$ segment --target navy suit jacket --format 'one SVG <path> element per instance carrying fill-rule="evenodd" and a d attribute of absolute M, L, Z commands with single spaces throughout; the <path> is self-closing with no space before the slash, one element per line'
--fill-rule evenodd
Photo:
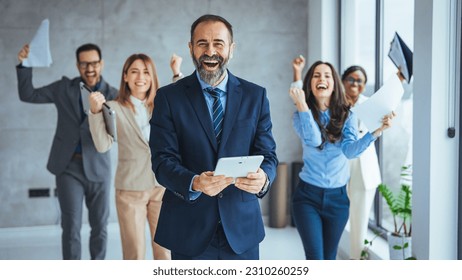
<path fill-rule="evenodd" d="M 205 171 L 214 171 L 218 158 L 234 156 L 263 155 L 264 160 L 261 166 L 272 182 L 275 178 L 278 161 L 275 153 L 276 145 L 272 135 L 272 126 L 268 101 L 265 88 L 236 77 L 228 71 L 227 98 L 221 144 L 217 145 L 210 114 L 195 72 L 193 74 L 158 90 L 155 100 L 155 105 L 151 122 L 150 144 L 152 153 L 152 167 L 157 179 L 167 190 L 164 195 L 155 240 L 159 244 L 175 252 L 189 256 L 196 256 L 203 252 L 209 244 L 220 220 L 229 243 L 235 253 L 240 254 L 255 246 L 263 240 L 265 234 L 260 207 L 257 195 L 242 191 L 233 185 L 228 186 L 219 195 L 212 197 L 202 193 L 194 202 L 189 200 L 189 190 L 193 177 Z"/>

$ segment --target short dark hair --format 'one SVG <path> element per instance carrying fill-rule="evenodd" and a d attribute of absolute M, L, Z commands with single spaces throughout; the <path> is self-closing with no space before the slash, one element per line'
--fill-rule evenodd
<path fill-rule="evenodd" d="M 348 75 L 356 71 L 361 71 L 363 74 L 365 78 L 364 84 L 365 83 L 367 82 L 367 76 L 366 72 L 364 68 L 358 65 L 355 65 L 348 67 L 343 73 L 341 78 L 344 82 Z"/>
<path fill-rule="evenodd" d="M 79 54 L 82 52 L 94 50 L 98 52 L 99 58 L 101 61 L 102 57 L 101 50 L 96 44 L 90 43 L 86 43 L 88 44 L 84 44 L 77 48 L 76 53 L 76 58 L 78 62 L 79 60 Z"/>
<path fill-rule="evenodd" d="M 229 32 L 230 36 L 230 43 L 234 42 L 233 41 L 233 33 L 232 26 L 227 20 L 220 16 L 211 14 L 206 14 L 195 20 L 191 26 L 190 36 L 191 34 L 191 43 L 193 40 L 193 35 L 196 28 L 200 23 L 209 21 L 216 22 L 222 22 L 227 28 Z"/>

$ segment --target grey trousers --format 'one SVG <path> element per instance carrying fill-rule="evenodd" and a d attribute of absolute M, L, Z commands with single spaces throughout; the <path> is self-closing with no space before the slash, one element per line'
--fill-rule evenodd
<path fill-rule="evenodd" d="M 110 173 L 105 182 L 92 182 L 87 179 L 84 173 L 82 160 L 77 158 L 73 158 L 67 169 L 61 174 L 56 177 L 57 192 L 61 211 L 62 243 L 62 249 L 63 259 L 68 260 L 76 260 L 81 259 L 81 240 L 80 233 L 82 224 L 82 220 L 83 200 L 88 210 L 88 218 L 91 229 L 89 245 L 91 259 L 101 260 L 105 258 L 107 243 L 107 226 L 109 215 Z"/>

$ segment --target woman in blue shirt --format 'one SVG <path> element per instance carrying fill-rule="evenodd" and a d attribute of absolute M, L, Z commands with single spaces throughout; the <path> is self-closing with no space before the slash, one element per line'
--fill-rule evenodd
<path fill-rule="evenodd" d="M 302 88 L 291 86 L 289 93 L 297 109 L 293 117 L 293 126 L 302 143 L 304 164 L 299 176 L 301 180 L 292 198 L 293 216 L 304 246 L 306 259 L 335 259 L 340 238 L 349 216 L 349 201 L 346 190 L 346 185 L 350 177 L 349 164 L 349 159 L 356 158 L 390 126 L 394 113 L 384 116 L 381 127 L 377 129 L 372 133 L 366 133 L 362 138 L 358 140 L 357 118 L 350 110 L 340 78 L 332 65 L 327 62 L 317 61 L 310 68 L 305 77 Z"/>

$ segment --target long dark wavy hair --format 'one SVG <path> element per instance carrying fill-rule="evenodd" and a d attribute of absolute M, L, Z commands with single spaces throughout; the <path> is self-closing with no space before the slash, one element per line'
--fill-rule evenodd
<path fill-rule="evenodd" d="M 154 102 L 153 102 L 156 92 L 159 87 L 159 82 L 157 74 L 155 65 L 152 59 L 148 55 L 140 53 L 141 54 L 134 54 L 128 57 L 124 64 L 122 74 L 118 97 L 115 99 L 124 106 L 129 107 L 132 111 L 136 111 L 135 110 L 134 106 L 130 99 L 131 92 L 127 82 L 124 81 L 124 76 L 127 72 L 130 67 L 135 61 L 139 59 L 143 61 L 146 66 L 151 77 L 152 82 L 151 86 L 146 94 L 147 99 L 146 104 L 149 112 L 152 113 L 154 106 Z"/>
<path fill-rule="evenodd" d="M 347 101 L 342 83 L 338 74 L 331 63 L 320 61 L 316 61 L 309 69 L 304 79 L 303 88 L 306 97 L 306 101 L 311 111 L 312 109 L 313 116 L 321 131 L 322 137 L 322 144 L 317 148 L 322 149 L 326 142 L 334 143 L 342 138 L 342 131 L 346 120 L 349 114 L 350 107 Z M 331 69 L 334 82 L 334 89 L 328 105 L 330 112 L 330 122 L 324 127 L 321 122 L 320 117 L 321 111 L 311 88 L 311 81 L 313 77 L 315 68 L 322 64 L 326 65 Z"/>

